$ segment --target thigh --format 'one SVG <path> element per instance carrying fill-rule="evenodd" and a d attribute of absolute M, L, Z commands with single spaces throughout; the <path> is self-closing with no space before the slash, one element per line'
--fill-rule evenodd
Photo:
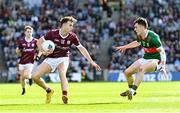
<path fill-rule="evenodd" d="M 158 60 L 154 59 L 156 60 L 151 60 L 149 61 L 145 64 L 140 67 L 142 69 L 144 69 L 142 70 L 146 73 L 147 72 L 154 72 L 156 70 L 159 60 Z"/>
<path fill-rule="evenodd" d="M 19 64 L 18 66 L 19 74 L 22 76 L 24 73 L 25 68 L 25 64 Z"/>
<path fill-rule="evenodd" d="M 31 64 L 26 64 L 25 66 L 24 75 L 26 75 L 26 76 L 31 74 L 32 73 L 33 65 L 34 64 L 29 63 Z"/>
<path fill-rule="evenodd" d="M 50 72 L 51 72 L 52 69 L 51 69 L 50 65 L 45 62 L 42 62 L 37 68 L 33 74 L 33 76 L 40 77 L 41 77 Z"/>
<path fill-rule="evenodd" d="M 60 75 L 66 74 L 69 64 L 69 58 L 63 58 L 61 63 L 59 64 L 57 68 L 59 73 L 60 73 Z"/>
<path fill-rule="evenodd" d="M 131 74 L 137 73 L 141 65 L 139 62 L 140 59 L 136 61 L 127 68 L 126 71 L 127 72 Z"/>
<path fill-rule="evenodd" d="M 47 65 L 48 63 L 51 68 L 51 72 L 54 72 L 60 63 L 64 61 L 60 59 L 62 58 L 46 58 L 43 62 L 47 63 Z"/>
<path fill-rule="evenodd" d="M 19 74 L 22 76 L 24 76 L 24 70 L 19 70 Z"/>
<path fill-rule="evenodd" d="M 19 64 L 18 67 L 19 72 L 20 71 L 24 71 L 25 69 L 25 64 Z"/>

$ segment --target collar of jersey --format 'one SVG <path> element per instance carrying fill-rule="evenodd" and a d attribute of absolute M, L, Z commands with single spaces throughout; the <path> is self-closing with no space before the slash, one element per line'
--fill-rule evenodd
<path fill-rule="evenodd" d="M 32 39 L 29 39 L 25 37 L 25 41 L 27 42 L 31 42 L 33 39 L 33 37 L 30 38 Z"/>

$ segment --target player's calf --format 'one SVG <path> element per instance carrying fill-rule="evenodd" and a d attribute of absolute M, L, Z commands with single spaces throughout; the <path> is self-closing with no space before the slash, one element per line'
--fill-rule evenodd
<path fill-rule="evenodd" d="M 29 85 L 31 86 L 33 82 L 31 77 L 29 80 Z"/>

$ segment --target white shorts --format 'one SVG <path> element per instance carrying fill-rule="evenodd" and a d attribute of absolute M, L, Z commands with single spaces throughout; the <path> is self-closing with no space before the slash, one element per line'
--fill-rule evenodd
<path fill-rule="evenodd" d="M 51 72 L 54 72 L 59 64 L 62 63 L 64 63 L 65 68 L 67 69 L 69 65 L 69 57 L 62 57 L 58 58 L 47 58 L 42 62 L 44 62 L 50 65 L 51 69 L 52 69 Z"/>
<path fill-rule="evenodd" d="M 33 69 L 33 65 L 34 66 L 32 63 L 29 63 L 25 64 L 19 64 L 19 71 L 25 70 L 28 69 L 29 71 L 29 75 L 30 75 Z"/>
<path fill-rule="evenodd" d="M 138 59 L 138 61 L 139 62 L 141 66 L 146 64 L 151 61 L 154 61 L 159 62 L 159 60 L 157 59 L 147 59 L 142 58 Z M 158 63 L 157 66 L 156 70 L 159 70 L 160 66 L 161 67 Z"/>

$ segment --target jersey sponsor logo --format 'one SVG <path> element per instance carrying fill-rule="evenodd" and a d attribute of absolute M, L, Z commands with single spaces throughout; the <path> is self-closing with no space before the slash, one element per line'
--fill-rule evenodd
<path fill-rule="evenodd" d="M 34 49 L 25 49 L 24 47 L 23 51 L 26 52 L 34 51 Z"/>
<path fill-rule="evenodd" d="M 144 46 L 143 50 L 144 48 L 145 53 L 157 53 L 158 52 L 157 48 L 153 47 L 154 48 L 145 48 Z"/>
<path fill-rule="evenodd" d="M 57 46 L 56 45 L 57 49 L 61 49 L 66 50 L 70 48 L 68 47 Z"/>

